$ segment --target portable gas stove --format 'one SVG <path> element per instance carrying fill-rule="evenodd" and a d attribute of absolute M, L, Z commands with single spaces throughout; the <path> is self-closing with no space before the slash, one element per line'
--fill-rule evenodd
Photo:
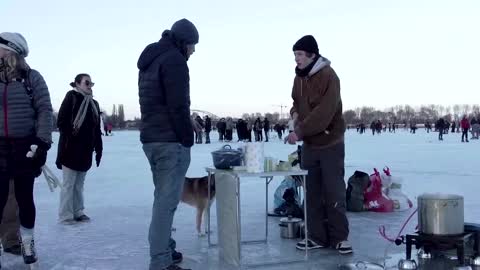
<path fill-rule="evenodd" d="M 465 223 L 465 231 L 463 234 L 455 235 L 437 235 L 423 234 L 418 232 L 414 234 L 408 234 L 401 238 L 395 241 L 397 245 L 401 245 L 403 242 L 406 246 L 406 259 L 411 261 L 412 245 L 418 250 L 422 250 L 426 254 L 448 254 L 449 251 L 456 250 L 456 258 L 459 266 L 470 265 L 470 259 L 480 255 L 480 225 L 474 224 L 469 224 Z"/>

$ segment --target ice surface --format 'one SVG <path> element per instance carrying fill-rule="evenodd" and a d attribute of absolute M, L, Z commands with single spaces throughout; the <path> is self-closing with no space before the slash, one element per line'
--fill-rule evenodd
<path fill-rule="evenodd" d="M 141 148 L 138 131 L 116 132 L 112 137 L 104 137 L 104 153 L 100 168 L 94 167 L 89 171 L 85 185 L 85 195 L 86 213 L 93 219 L 90 223 L 67 226 L 57 224 L 59 192 L 51 193 L 43 178 L 36 179 L 35 196 L 37 209 L 36 242 L 39 255 L 40 269 L 67 270 L 91 270 L 148 269 L 149 255 L 147 236 L 153 197 L 153 186 L 149 166 Z M 349 130 L 346 135 L 346 180 L 356 169 L 371 173 L 373 167 L 389 166 L 393 175 L 403 178 L 404 191 L 416 203 L 415 197 L 425 192 L 442 192 L 462 195 L 465 199 L 465 220 L 471 222 L 478 221 L 480 216 L 480 200 L 478 196 L 480 169 L 478 165 L 479 142 L 474 140 L 469 143 L 461 143 L 459 133 L 444 135 L 444 141 L 438 142 L 436 133 L 429 133 L 419 130 L 416 135 L 401 131 L 372 136 L 368 133 L 361 135 Z M 270 266 L 261 269 L 334 269 L 340 263 L 358 260 L 382 262 L 387 244 L 377 233 L 378 225 L 385 225 L 389 234 L 396 234 L 410 212 L 388 214 L 362 213 L 349 214 L 351 234 L 350 238 L 355 250 L 354 256 L 341 256 L 332 250 L 319 250 L 311 252 L 309 263 Z M 182 265 L 196 270 L 211 269 L 232 269 L 219 263 L 217 248 L 207 248 L 207 238 L 198 238 L 195 228 L 195 210 L 187 205 L 180 204 L 174 222 L 178 250 L 184 253 L 185 260 Z M 245 238 L 257 239 L 263 237 L 264 211 L 264 181 L 259 179 L 245 179 L 242 183 L 242 213 L 243 231 Z M 274 262 L 280 259 L 302 259 L 303 253 L 295 250 L 295 241 L 279 239 L 278 219 L 271 217 L 269 221 L 270 232 L 268 245 L 249 245 L 242 250 L 246 263 Z M 187 176 L 205 176 L 204 167 L 212 165 L 210 152 L 224 144 L 217 142 L 217 134 L 212 133 L 212 145 L 195 145 L 192 149 L 192 161 Z M 289 153 L 295 150 L 296 146 L 286 145 L 272 135 L 271 142 L 265 144 L 265 154 L 285 161 Z M 2 257 L 3 269 L 26 269 L 20 258 L 7 254 Z M 60 178 L 62 171 L 55 169 L 56 145 L 49 151 L 48 164 Z M 388 254 L 398 257 L 405 247 L 391 247 Z M 275 179 L 270 188 L 270 206 L 273 199 L 273 191 L 282 179 Z M 212 221 L 213 241 L 216 241 L 216 222 Z M 417 223 L 415 218 L 406 229 L 411 232 Z M 213 206 L 212 219 L 216 218 Z M 58 134 L 53 137 L 57 143 Z M 392 266 L 397 261 L 391 259 Z"/>

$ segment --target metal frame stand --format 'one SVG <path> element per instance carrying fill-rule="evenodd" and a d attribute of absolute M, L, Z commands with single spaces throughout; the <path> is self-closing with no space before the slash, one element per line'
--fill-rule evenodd
<path fill-rule="evenodd" d="M 228 171 L 218 170 L 210 168 L 206 168 L 208 175 L 208 195 L 210 199 L 211 176 L 216 172 L 228 173 L 234 177 L 236 184 L 236 190 L 235 194 L 237 203 L 237 230 L 239 234 L 240 244 L 240 268 L 246 267 L 267 266 L 298 262 L 303 262 L 308 260 L 308 249 L 305 249 L 305 255 L 303 260 L 293 260 L 269 263 L 250 264 L 246 265 L 241 263 L 241 244 L 247 244 L 268 243 L 268 205 L 269 185 L 273 180 L 275 176 L 280 176 L 273 173 L 269 174 L 268 172 L 262 173 L 258 175 L 254 174 L 250 175 L 246 175 L 246 177 L 255 177 L 265 178 L 265 186 L 266 190 L 265 197 L 265 236 L 263 239 L 253 240 L 242 240 L 241 225 L 241 218 L 240 185 L 240 177 L 238 173 L 234 171 Z M 304 216 L 305 240 L 308 241 L 308 222 L 307 215 L 308 217 L 307 206 L 307 196 L 306 175 L 305 171 L 299 171 L 299 174 L 288 174 L 291 176 L 297 176 L 301 177 L 301 182 L 303 190 L 304 208 Z M 207 226 L 206 230 L 209 247 L 214 247 L 218 245 L 217 243 L 212 243 L 210 233 L 211 224 L 210 205 L 206 208 L 207 214 Z"/>

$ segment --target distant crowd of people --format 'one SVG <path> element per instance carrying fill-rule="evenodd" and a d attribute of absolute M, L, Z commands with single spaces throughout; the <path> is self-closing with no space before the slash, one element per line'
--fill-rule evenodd
<path fill-rule="evenodd" d="M 264 141 L 268 143 L 270 132 L 275 132 L 281 141 L 288 127 L 288 132 L 293 132 L 293 127 L 289 129 L 289 123 L 284 123 L 280 122 L 273 124 L 270 121 L 266 116 L 262 118 L 258 117 L 254 120 L 250 118 L 244 119 L 241 118 L 236 120 L 232 119 L 231 117 L 221 118 L 212 126 L 212 119 L 207 115 L 203 118 L 198 115 L 194 114 L 192 116 L 192 123 L 195 134 L 195 143 L 199 144 L 203 144 L 203 137 L 205 137 L 205 143 L 207 144 L 211 143 L 210 137 L 210 133 L 213 129 L 218 131 L 218 140 L 222 142 L 231 142 L 233 139 L 233 132 L 236 130 L 238 141 L 252 142 L 252 140 L 256 142 Z"/>
<path fill-rule="evenodd" d="M 443 135 L 449 133 L 449 130 L 452 133 L 462 133 L 461 142 L 469 142 L 468 133 L 472 133 L 470 139 L 478 139 L 480 132 L 480 116 L 473 116 L 469 119 L 465 114 L 460 121 L 449 121 L 444 118 L 440 118 L 433 123 L 427 120 L 423 125 L 423 126 L 427 133 L 434 131 L 438 132 L 438 139 L 443 141 Z M 420 125 L 414 120 L 410 121 L 410 123 L 404 122 L 402 124 L 392 123 L 384 123 L 380 120 L 375 120 L 370 125 L 372 135 L 379 134 L 383 132 L 389 132 L 394 133 L 401 127 L 415 134 Z M 356 129 L 358 133 L 362 134 L 366 132 L 366 126 L 364 123 L 356 124 Z M 347 127 L 350 129 L 351 125 Z"/>

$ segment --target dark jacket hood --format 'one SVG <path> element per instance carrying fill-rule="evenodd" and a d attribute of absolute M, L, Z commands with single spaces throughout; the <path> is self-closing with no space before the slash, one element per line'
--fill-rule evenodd
<path fill-rule="evenodd" d="M 175 39 L 174 39 L 170 30 L 165 30 L 162 35 L 162 38 L 157 42 L 151 44 L 146 47 L 141 54 L 138 60 L 137 65 L 138 69 L 142 71 L 147 69 L 157 57 L 166 52 L 172 49 L 178 49 Z"/>

